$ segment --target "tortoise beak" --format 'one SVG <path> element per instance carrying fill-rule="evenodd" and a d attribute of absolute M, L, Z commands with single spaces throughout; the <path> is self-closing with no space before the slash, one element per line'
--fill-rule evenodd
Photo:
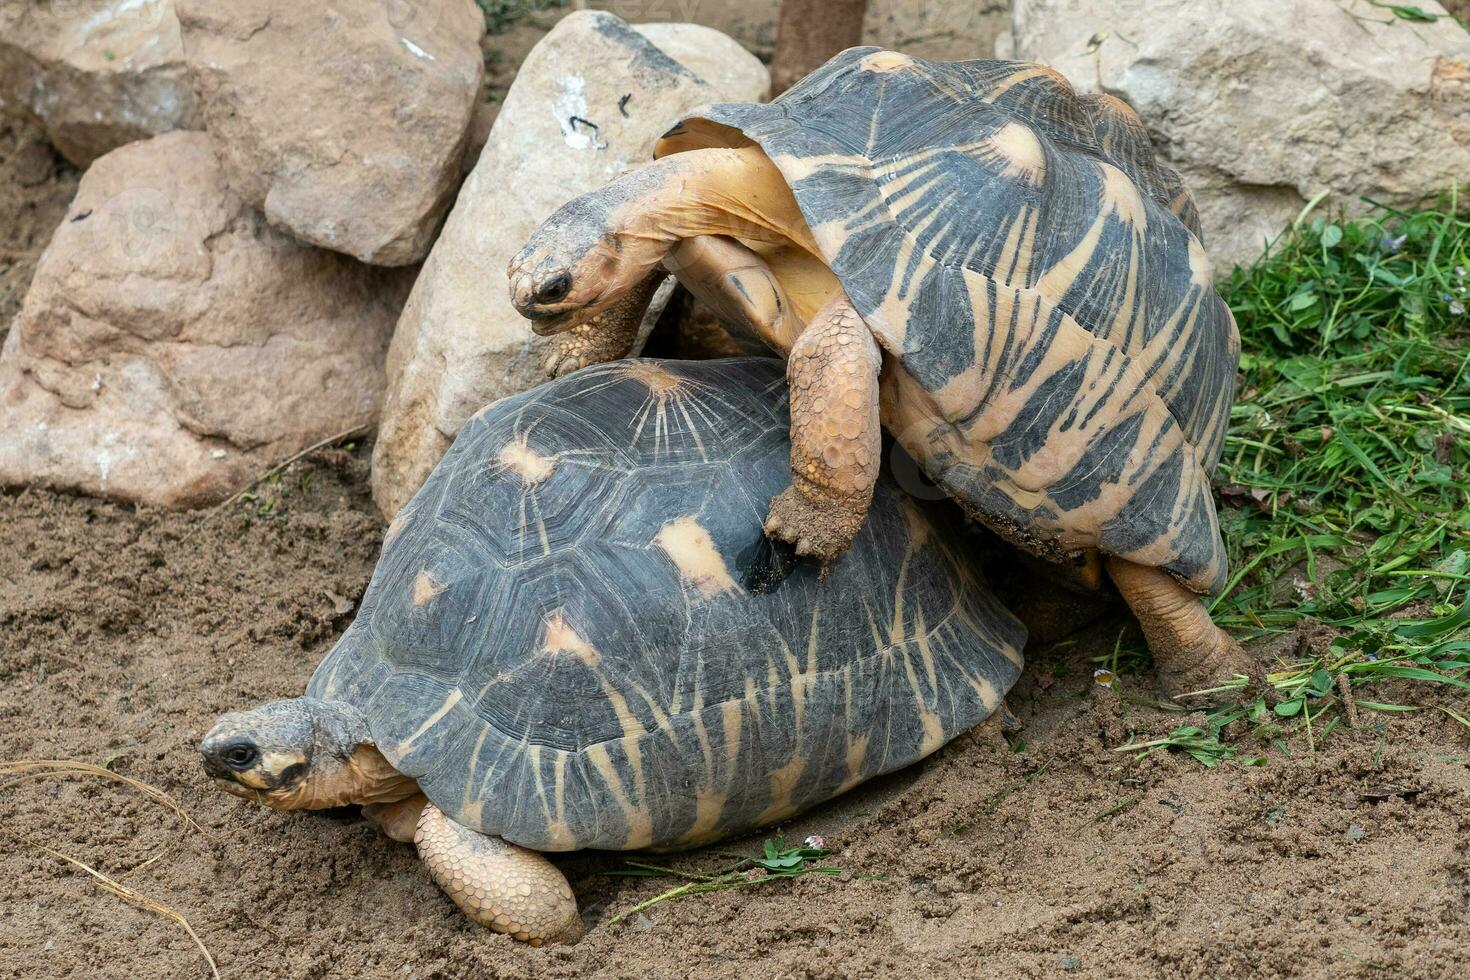
<path fill-rule="evenodd" d="M 592 314 L 585 310 L 573 310 L 545 316 L 535 317 L 529 317 L 531 329 L 536 335 L 545 337 L 552 336 L 570 331 L 590 319 Z"/>

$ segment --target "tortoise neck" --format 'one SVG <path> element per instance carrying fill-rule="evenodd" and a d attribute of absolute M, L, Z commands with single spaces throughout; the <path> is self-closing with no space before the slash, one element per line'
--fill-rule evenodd
<path fill-rule="evenodd" d="M 290 790 L 269 796 L 265 802 L 274 809 L 304 809 L 315 810 L 355 804 L 378 804 L 398 802 L 413 796 L 419 792 L 416 781 L 396 770 L 372 743 L 364 743 L 356 746 L 345 758 L 314 766 L 309 776 Z"/>
<path fill-rule="evenodd" d="M 263 802 L 275 809 L 321 809 L 354 804 L 392 803 L 413 796 L 418 790 L 415 780 L 398 772 L 376 746 L 365 717 L 359 708 L 347 702 L 306 697 L 291 702 L 311 718 L 311 743 L 305 776 L 293 785 L 266 793 Z"/>
<path fill-rule="evenodd" d="M 646 209 L 649 226 L 671 247 L 678 241 L 705 235 L 724 235 L 740 239 L 778 244 L 793 243 L 818 255 L 818 249 L 787 183 L 777 166 L 756 146 L 736 148 L 706 148 L 677 153 L 657 161 L 647 169 L 658 173 L 649 194 L 639 204 Z"/>

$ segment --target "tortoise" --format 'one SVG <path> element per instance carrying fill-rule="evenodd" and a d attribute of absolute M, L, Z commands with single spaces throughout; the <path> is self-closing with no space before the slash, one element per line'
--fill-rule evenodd
<path fill-rule="evenodd" d="M 222 716 L 199 745 L 206 771 L 227 791 L 278 809 L 317 809 L 356 803 L 394 839 L 414 841 L 435 882 L 475 921 L 535 944 L 574 937 L 580 928 L 575 899 L 565 877 L 540 852 L 593 848 L 618 850 L 687 848 L 782 819 L 925 756 L 993 713 L 1019 674 L 1025 630 L 990 593 L 969 554 L 950 545 L 958 526 L 940 503 L 918 504 L 885 475 L 876 485 L 870 518 L 845 556 L 824 568 L 765 537 L 761 515 L 787 480 L 788 422 L 781 361 L 764 356 L 719 362 L 620 361 L 576 373 L 492 404 L 463 427 L 450 451 L 386 531 L 383 552 L 355 620 L 317 668 L 302 697 Z"/>
<path fill-rule="evenodd" d="M 1137 114 L 1112 95 L 1078 96 L 1061 74 L 1043 65 L 997 60 L 937 62 L 866 46 L 841 53 L 771 103 L 709 105 L 674 125 L 656 145 L 656 160 L 562 206 L 541 225 L 509 266 L 511 298 L 539 335 L 563 334 L 545 361 L 551 375 L 626 353 L 646 282 L 668 270 L 730 322 L 753 331 L 789 359 L 792 484 L 773 501 L 766 529 L 803 552 L 831 558 L 846 549 L 866 514 L 880 456 L 880 421 L 940 488 L 1000 535 L 1100 588 L 1109 576 L 1141 622 L 1166 690 L 1175 696 L 1257 669 L 1241 648 L 1211 620 L 1198 596 L 1219 594 L 1227 580 L 1227 559 L 1209 486 L 1228 424 L 1240 347 L 1234 318 L 1215 289 L 1194 203 L 1175 171 L 1158 162 Z"/>

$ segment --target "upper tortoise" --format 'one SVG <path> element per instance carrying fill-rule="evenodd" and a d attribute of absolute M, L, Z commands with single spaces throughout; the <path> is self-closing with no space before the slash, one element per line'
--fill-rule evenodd
<path fill-rule="evenodd" d="M 277 808 L 323 808 L 357 802 L 397 840 L 414 839 L 435 881 L 476 921 L 536 944 L 573 935 L 580 921 L 568 881 L 539 851 L 688 847 L 785 818 L 877 775 L 916 761 L 991 714 L 1020 672 L 1024 630 L 984 587 L 972 558 L 949 547 L 955 532 L 938 505 L 918 505 L 885 477 L 878 482 L 869 519 L 846 554 L 826 568 L 782 557 L 761 526 L 769 501 L 787 484 L 788 426 L 780 361 L 749 358 L 723 362 L 624 361 L 585 371 L 494 404 L 466 424 L 450 451 L 388 529 L 382 555 L 355 620 L 310 679 L 305 697 L 223 716 L 200 744 L 206 769 L 228 790 Z"/>
<path fill-rule="evenodd" d="M 930 62 L 873 47 L 844 51 L 771 104 L 712 105 L 675 125 L 656 146 L 658 160 L 564 206 L 545 221 L 509 267 L 512 299 L 539 334 L 566 333 L 546 362 L 551 374 L 625 354 L 660 263 L 730 322 L 743 325 L 789 356 L 792 484 L 772 505 L 766 530 L 822 557 L 840 554 L 861 525 L 879 468 L 880 420 L 934 480 L 976 517 L 1017 544 L 1056 561 L 1076 562 L 1095 585 L 1105 567 L 1143 625 L 1167 691 L 1176 695 L 1254 669 L 1248 657 L 1209 617 L 1197 596 L 1222 590 L 1228 567 L 1209 486 L 1228 422 L 1239 352 L 1238 331 L 1213 282 L 1192 200 L 1175 172 L 1157 161 L 1138 116 L 1113 96 L 1080 96 L 1050 67 L 1006 61 Z"/>

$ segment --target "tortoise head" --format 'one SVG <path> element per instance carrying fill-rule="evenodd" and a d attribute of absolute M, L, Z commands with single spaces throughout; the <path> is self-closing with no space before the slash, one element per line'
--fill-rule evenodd
<path fill-rule="evenodd" d="M 361 712 L 342 702 L 300 698 L 269 703 L 253 709 L 222 715 L 199 745 L 205 770 L 218 786 L 235 795 L 255 800 L 275 809 L 316 809 L 359 802 L 359 775 L 353 757 L 363 748 L 374 750 Z"/>
<path fill-rule="evenodd" d="M 512 303 L 521 315 L 532 321 L 532 330 L 543 337 L 572 330 L 612 307 L 647 279 L 676 241 L 659 228 L 658 208 L 653 204 L 663 181 L 653 181 L 655 166 L 626 174 L 605 187 L 567 202 L 538 227 L 521 251 L 511 261 L 507 270 Z"/>

